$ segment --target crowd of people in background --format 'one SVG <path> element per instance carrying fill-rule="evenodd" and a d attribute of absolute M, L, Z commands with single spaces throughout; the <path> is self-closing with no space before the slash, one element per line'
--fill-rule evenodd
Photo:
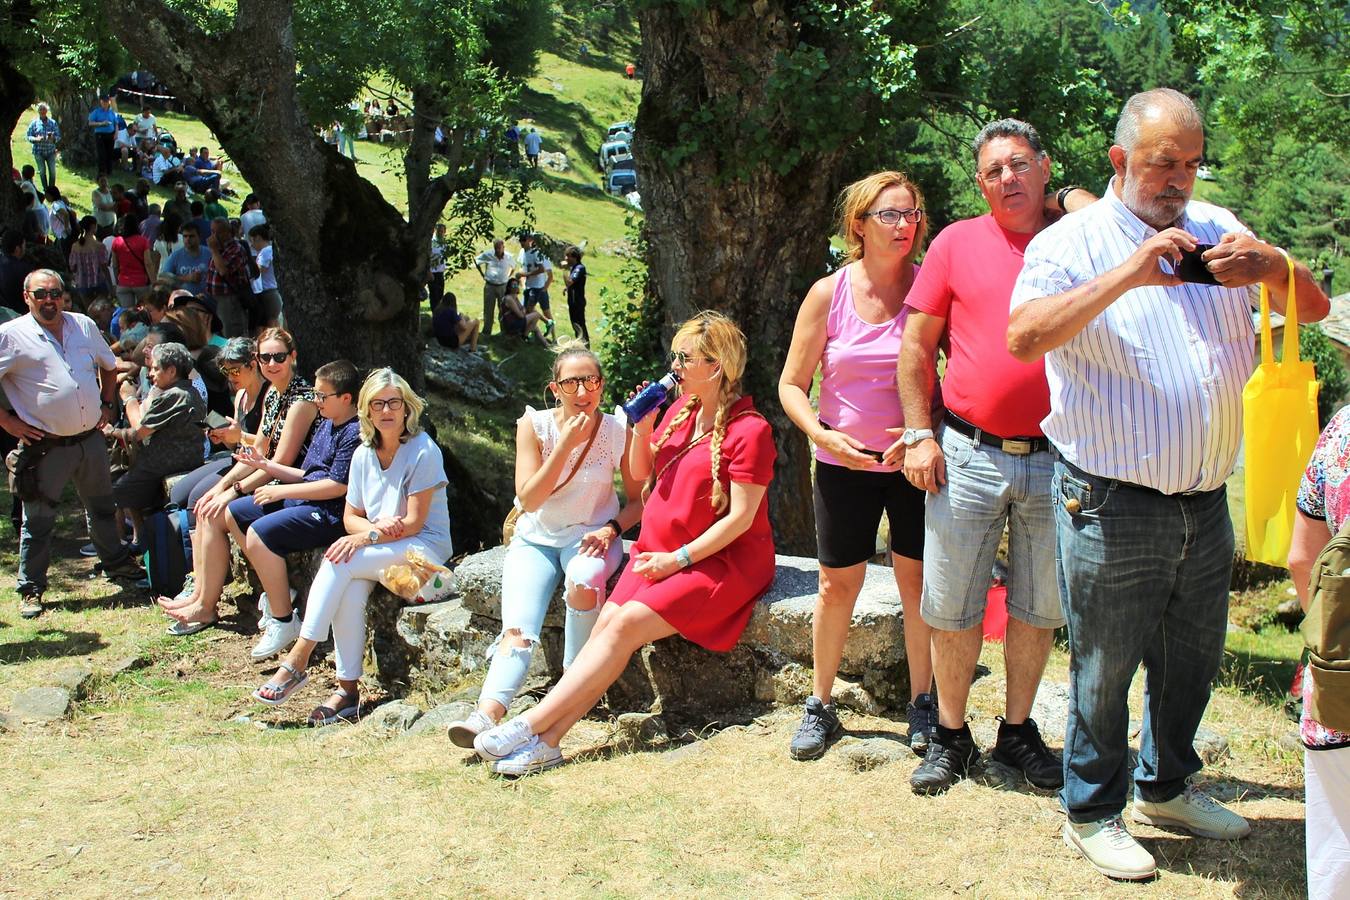
<path fill-rule="evenodd" d="M 974 172 L 989 213 L 950 225 L 924 250 L 928 224 L 922 187 L 901 172 L 878 172 L 845 188 L 838 205 L 845 264 L 812 286 L 800 307 L 777 390 L 784 411 L 815 447 L 814 500 L 820 568 L 813 627 L 814 686 L 787 752 L 794 761 L 820 759 L 843 727 L 831 693 L 883 512 L 904 622 L 910 689 L 907 743 L 921 759 L 908 781 L 915 794 L 940 795 L 979 761 L 966 707 L 1000 538 L 1009 533 L 1005 702 L 991 756 L 1040 788 L 1060 791 L 1063 842 L 1110 878 L 1151 879 L 1158 864 L 1128 831 L 1123 814 L 1132 797 L 1131 821 L 1229 841 L 1249 835 L 1249 823 L 1192 782 L 1203 766 L 1193 743 L 1223 651 L 1234 539 L 1224 487 L 1240 445 L 1242 388 L 1252 369 L 1251 294 L 1264 285 L 1277 312 L 1296 297 L 1301 322 L 1324 318 L 1330 305 L 1307 268 L 1252 234 L 1232 212 L 1190 197 L 1205 145 L 1202 117 L 1190 99 L 1165 88 L 1129 98 L 1108 155 L 1115 174 L 1100 198 L 1080 186 L 1051 187 L 1051 161 L 1031 123 L 1002 118 L 973 139 Z M 0 296 L 12 319 L 0 327 L 0 379 L 10 406 L 0 412 L 22 516 L 18 582 L 23 616 L 41 615 L 59 494 L 72 482 L 88 514 L 92 553 L 109 578 L 138 579 L 146 515 L 170 500 L 190 513 L 193 570 L 181 592 L 155 601 L 179 638 L 214 626 L 234 544 L 262 582 L 255 660 L 282 658 L 254 699 L 279 706 L 305 685 L 314 648 L 332 634 L 338 685 L 308 718 L 319 726 L 359 716 L 366 601 L 382 570 L 414 550 L 439 563 L 452 554 L 443 457 L 423 426 L 424 401 L 390 368 L 362 377 L 345 359 L 317 368 L 312 384 L 297 369 L 296 339 L 283 328 L 269 227 L 251 197 L 237 223 L 220 214 L 221 185 L 204 151 L 173 165 L 149 110 L 128 125 L 103 100 L 88 120 L 102 148 L 93 214 L 77 221 L 61 199 L 49 150 L 61 136 L 44 107 L 27 130 L 36 163 L 19 174 L 29 207 L 22 230 L 0 238 Z M 766 497 L 776 457 L 772 429 L 743 390 L 749 349 L 740 327 L 723 315 L 705 311 L 678 326 L 669 351 L 676 399 L 632 422 L 600 408 L 606 376 L 587 344 L 584 249 L 569 245 L 561 256 L 573 339 L 556 343 L 547 410 L 526 409 L 517 423 L 513 524 L 502 581 L 502 620 L 476 708 L 447 732 L 502 774 L 529 775 L 563 763 L 560 743 L 645 644 L 677 633 L 712 652 L 732 649 L 775 571 Z M 552 346 L 554 263 L 527 231 L 517 259 L 500 239 L 473 260 L 482 281 L 483 319 L 463 315 L 445 283 L 450 249 L 441 225 L 432 240 L 427 285 L 436 340 L 472 352 L 493 330 Z M 1309 892 L 1326 896 L 1350 880 L 1350 737 L 1306 710 Z M 1343 411 L 1325 431 L 1301 489 L 1291 568 L 1305 603 L 1310 563 L 1348 518 L 1340 495 L 1350 430 Z M 559 581 L 565 602 L 563 676 L 539 704 L 509 719 Z M 1069 712 L 1062 756 L 1051 750 L 1031 714 L 1056 628 L 1068 626 Z M 174 201 L 153 204 L 145 178 L 129 189 L 106 178 L 117 156 L 175 185 Z M 1142 664 L 1145 700 L 1138 758 L 1130 767 L 1127 690 Z M 289 584 L 285 555 L 322 547 L 325 559 L 310 586 Z M 73 277 L 28 264 L 28 249 L 57 245 Z M 1192 252 L 1218 283 L 1183 281 L 1177 266 Z M 619 580 L 625 531 L 642 526 Z M 533 129 L 522 137 L 534 165 L 540 145 Z M 166 498 L 163 477 L 186 472 Z"/>

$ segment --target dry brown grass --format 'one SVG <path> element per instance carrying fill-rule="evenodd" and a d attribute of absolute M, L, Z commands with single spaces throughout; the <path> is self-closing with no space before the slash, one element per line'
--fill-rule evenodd
<path fill-rule="evenodd" d="M 1115 896 L 1166 897 L 1287 896 L 1303 892 L 1300 756 L 1278 742 L 1293 727 L 1275 710 L 1230 687 L 1217 692 L 1207 723 L 1232 740 L 1233 757 L 1207 769 L 1203 778 L 1254 822 L 1254 836 L 1236 845 L 1200 840 L 1140 826 L 1136 831 L 1159 859 L 1165 874 L 1152 885 L 1121 885 L 1098 876 L 1061 844 L 1058 802 L 1049 794 L 1003 789 L 973 779 L 940 798 L 915 798 L 908 789 L 909 761 L 856 773 L 836 751 L 817 763 L 791 763 L 784 753 L 797 715 L 790 709 L 677 750 L 604 756 L 580 752 L 604 742 L 603 723 L 582 723 L 565 749 L 581 758 L 556 771 L 514 783 L 497 780 L 438 735 L 385 741 L 351 726 L 317 733 L 295 727 L 332 681 L 323 666 L 306 694 L 279 710 L 267 710 L 247 698 L 267 670 L 245 662 L 251 634 L 218 629 L 182 643 L 162 636 L 163 617 L 146 608 L 108 604 L 91 585 L 76 608 L 45 615 L 37 629 L 17 619 L 11 590 L 0 594 L 0 702 L 75 660 L 105 672 L 124 656 L 145 654 L 149 667 L 99 682 L 70 722 L 1 733 L 0 807 L 9 819 L 0 834 L 0 893 L 17 896 L 262 895 L 311 896 L 641 896 Z M 992 646 L 983 660 L 994 670 L 973 691 L 977 737 L 985 744 L 1001 700 L 1001 659 Z M 898 731 L 895 721 L 845 716 L 851 730 Z M 1063 679 L 1066 661 L 1057 650 L 1049 677 Z"/>

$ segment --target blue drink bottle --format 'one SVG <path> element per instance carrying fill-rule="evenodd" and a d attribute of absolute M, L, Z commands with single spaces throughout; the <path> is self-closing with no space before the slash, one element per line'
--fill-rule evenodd
<path fill-rule="evenodd" d="M 680 381 L 680 377 L 674 372 L 669 372 L 658 381 L 650 384 L 621 407 L 630 425 L 635 424 L 666 400 L 672 391 Z"/>

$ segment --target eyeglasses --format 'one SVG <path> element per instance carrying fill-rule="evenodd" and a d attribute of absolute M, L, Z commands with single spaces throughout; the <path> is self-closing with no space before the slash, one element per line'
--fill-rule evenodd
<path fill-rule="evenodd" d="M 339 395 L 335 392 L 329 392 L 327 393 L 315 390 L 309 392 L 309 397 L 313 402 L 322 403 L 327 399 Z"/>
<path fill-rule="evenodd" d="M 1032 167 L 1032 163 L 1026 159 L 1015 158 L 1006 165 L 994 165 L 978 173 L 977 177 L 987 183 L 996 183 L 1001 181 L 1005 171 L 1010 172 L 1014 178 L 1019 178 L 1029 172 Z"/>
<path fill-rule="evenodd" d="M 280 364 L 286 361 L 290 354 L 289 350 L 288 352 L 283 352 L 267 353 L 261 352 L 257 353 L 257 359 L 264 364 Z"/>
<path fill-rule="evenodd" d="M 384 411 L 386 409 L 392 412 L 398 412 L 404 408 L 404 400 L 400 398 L 392 398 L 387 400 L 376 399 L 372 399 L 369 403 L 370 410 L 376 412 Z"/>
<path fill-rule="evenodd" d="M 716 362 L 711 358 L 707 357 L 691 356 L 682 351 L 674 351 L 669 354 L 668 359 L 671 365 L 677 365 L 681 368 L 702 362 Z"/>
<path fill-rule="evenodd" d="M 916 208 L 908 209 L 884 209 L 863 214 L 862 218 L 875 218 L 884 225 L 891 226 L 898 225 L 902 220 L 916 225 L 923 217 L 923 210 Z"/>
<path fill-rule="evenodd" d="M 583 383 L 588 392 L 597 391 L 603 379 L 598 375 L 589 375 L 558 380 L 554 383 L 566 394 L 575 394 Z"/>
<path fill-rule="evenodd" d="M 63 295 L 63 291 L 58 289 L 34 288 L 28 291 L 29 295 L 35 300 L 41 301 L 47 299 L 60 299 Z"/>

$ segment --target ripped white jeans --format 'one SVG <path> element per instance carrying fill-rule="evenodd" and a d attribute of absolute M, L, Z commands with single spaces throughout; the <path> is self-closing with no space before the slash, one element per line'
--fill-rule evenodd
<path fill-rule="evenodd" d="M 605 557 L 581 556 L 579 543 L 563 547 L 551 547 L 534 544 L 517 536 L 509 546 L 503 566 L 502 583 L 502 632 L 489 650 L 490 663 L 479 701 L 493 700 L 508 708 L 525 678 L 538 643 L 549 603 L 560 579 L 565 577 L 565 595 L 575 586 L 596 592 L 594 608 L 582 610 L 566 606 L 563 667 L 569 666 L 589 637 L 604 601 L 607 581 L 622 563 L 623 547 L 621 540 L 612 541 Z M 503 636 L 515 632 L 527 642 L 524 647 L 502 646 Z"/>

